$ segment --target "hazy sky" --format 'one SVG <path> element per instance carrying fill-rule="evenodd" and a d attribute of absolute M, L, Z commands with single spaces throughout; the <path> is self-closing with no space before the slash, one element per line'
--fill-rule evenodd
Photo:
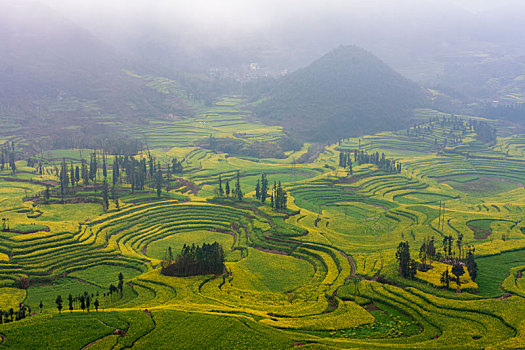
<path fill-rule="evenodd" d="M 450 6 L 454 4 L 472 12 L 477 12 L 512 6 L 522 5 L 523 0 L 378 0 L 241 0 L 88 0 L 40 0 L 74 19 L 81 20 L 88 18 L 95 21 L 97 17 L 110 17 L 116 22 L 141 22 L 152 16 L 163 23 L 170 23 L 170 18 L 198 23 L 204 26 L 227 22 L 229 26 L 241 26 L 254 27 L 266 24 L 272 21 L 301 16 L 309 17 L 332 13 L 370 11 L 381 11 L 386 7 L 389 11 L 397 9 L 409 16 L 410 7 L 415 4 L 420 8 L 427 6 L 431 8 Z"/>

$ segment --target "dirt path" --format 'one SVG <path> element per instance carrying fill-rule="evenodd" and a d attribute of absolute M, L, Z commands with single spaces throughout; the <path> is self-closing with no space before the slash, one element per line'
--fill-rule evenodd
<path fill-rule="evenodd" d="M 96 287 L 101 287 L 97 285 L 87 281 L 81 279 L 76 277 L 68 277 L 70 278 L 77 281 L 82 283 L 88 285 Z"/>
<path fill-rule="evenodd" d="M 88 349 L 90 347 L 97 343 L 102 341 L 107 338 L 112 336 L 115 334 L 111 334 L 107 335 L 92 342 L 83 347 L 82 350 Z"/>
<path fill-rule="evenodd" d="M 341 251 L 339 251 L 341 255 L 347 259 L 351 267 L 351 277 L 356 277 L 357 266 L 356 265 L 355 261 L 351 255 L 347 255 L 345 252 Z"/>

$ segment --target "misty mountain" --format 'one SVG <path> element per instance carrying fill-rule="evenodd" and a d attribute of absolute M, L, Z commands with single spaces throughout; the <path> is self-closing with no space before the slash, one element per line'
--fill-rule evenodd
<path fill-rule="evenodd" d="M 129 72 L 139 70 L 141 74 L 148 71 L 144 66 L 121 52 L 115 50 L 83 28 L 67 19 L 48 7 L 38 2 L 21 1 L 19 2 L 1 2 L 0 7 L 0 41 L 2 45 L 2 53 L 0 57 L 0 117 L 7 118 L 10 122 L 19 123 L 29 134 L 33 130 L 41 135 L 49 135 L 72 126 L 90 127 L 94 125 L 105 125 L 97 129 L 97 134 L 112 128 L 108 125 L 126 121 L 141 122 L 147 117 L 154 118 L 169 113 L 189 113 L 189 109 L 177 96 L 164 94 L 146 86 L 146 83 Z M 28 5 L 32 6 L 31 11 L 27 11 Z"/>
<path fill-rule="evenodd" d="M 254 109 L 257 117 L 269 124 L 283 126 L 296 136 L 306 141 L 333 141 L 351 136 L 398 128 L 412 117 L 412 109 L 425 103 L 425 92 L 416 84 L 398 74 L 372 54 L 355 46 L 342 46 L 320 58 L 307 67 L 299 70 L 277 81 L 265 100 Z"/>

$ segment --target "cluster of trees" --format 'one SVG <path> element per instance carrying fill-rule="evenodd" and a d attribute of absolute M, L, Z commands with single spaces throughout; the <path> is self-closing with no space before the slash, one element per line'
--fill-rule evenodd
<path fill-rule="evenodd" d="M 395 256 L 399 263 L 398 270 L 400 274 L 403 278 L 413 279 L 418 270 L 423 271 L 427 271 L 431 266 L 432 261 L 437 260 L 453 265 L 449 273 L 449 268 L 441 274 L 441 284 L 448 289 L 451 281 L 456 282 L 459 291 L 461 283 L 460 277 L 465 273 L 464 268 L 465 266 L 473 282 L 477 276 L 477 265 L 474 258 L 474 248 L 470 248 L 463 258 L 462 249 L 461 250 L 463 237 L 460 233 L 458 240 L 456 240 L 459 252 L 457 256 L 452 256 L 452 250 L 453 240 L 451 236 L 444 236 L 443 245 L 444 256 L 439 253 L 435 246 L 435 241 L 434 237 L 426 237 L 419 251 L 419 256 L 421 264 L 411 258 L 410 254 L 410 250 L 408 242 L 399 242 Z"/>
<path fill-rule="evenodd" d="M 256 195 L 256 199 L 261 201 L 262 203 L 266 203 L 265 202 L 268 197 L 268 193 L 269 187 L 268 180 L 266 174 L 263 173 L 260 180 L 258 180 L 255 189 Z"/>
<path fill-rule="evenodd" d="M 397 162 L 392 159 L 386 158 L 383 152 L 380 156 L 378 152 L 371 154 L 366 153 L 368 152 L 362 151 L 358 151 L 356 148 L 354 151 L 354 160 L 358 165 L 367 164 L 375 164 L 378 168 L 391 173 L 401 173 L 401 163 Z"/>
<path fill-rule="evenodd" d="M 464 238 L 463 234 L 459 233 L 457 238 L 458 239 L 454 240 L 453 236 L 449 235 L 443 237 L 443 250 L 444 256 L 443 256 L 445 260 L 459 259 L 461 260 L 465 258 L 464 242 L 463 239 Z M 454 241 L 457 249 L 453 249 L 454 245 Z"/>
<path fill-rule="evenodd" d="M 18 311 L 16 311 L 12 308 L 6 311 L 4 311 L 0 309 L 0 324 L 21 320 L 31 315 L 31 307 L 27 306 L 20 302 Z"/>
<path fill-rule="evenodd" d="M 99 292 L 93 293 L 89 293 L 85 290 L 84 293 L 76 296 L 69 294 L 67 299 L 68 305 L 68 309 L 71 313 L 75 308 L 80 309 L 84 312 L 86 309 L 89 313 L 92 306 L 97 312 L 100 306 L 99 297 Z M 113 294 L 117 294 L 118 291 L 121 299 L 123 297 L 123 293 L 124 277 L 122 273 L 119 273 L 118 278 L 119 279 L 118 288 L 112 284 L 109 287 L 109 292 L 103 294 L 104 298 L 109 297 L 113 300 Z M 64 301 L 61 295 L 57 295 L 55 300 L 56 306 L 60 314 L 64 306 Z M 44 306 L 41 300 L 39 306 L 41 314 Z"/>
<path fill-rule="evenodd" d="M 275 182 L 269 196 L 268 191 L 270 190 L 268 180 L 266 174 L 262 174 L 260 180 L 258 180 L 255 189 L 255 193 L 256 199 L 262 201 L 260 202 L 265 203 L 266 199 L 270 197 L 271 206 L 274 210 L 281 211 L 287 209 L 287 201 L 288 195 L 286 190 L 282 187 L 281 182 Z"/>
<path fill-rule="evenodd" d="M 459 233 L 456 240 L 450 235 L 443 237 L 443 254 L 442 261 L 453 265 L 451 273 L 456 277 L 450 277 L 448 270 L 444 271 L 441 277 L 441 282 L 444 287 L 448 288 L 450 281 L 455 281 L 459 289 L 460 285 L 460 278 L 464 273 L 463 265 L 466 267 L 473 282 L 477 276 L 477 264 L 474 257 L 475 248 L 470 247 L 465 255 L 465 249 L 463 245 L 463 234 Z M 455 245 L 457 249 L 453 249 Z"/>
<path fill-rule="evenodd" d="M 0 148 L 0 171 L 4 171 L 6 168 L 11 169 L 12 173 L 16 173 L 16 158 L 15 143 L 7 141 Z"/>
<path fill-rule="evenodd" d="M 194 244 L 190 246 L 184 245 L 179 255 L 174 258 L 171 247 L 168 247 L 165 258 L 161 264 L 161 273 L 168 276 L 174 276 L 183 277 L 209 274 L 213 274 L 217 275 L 223 273 L 224 269 L 224 252 L 222 246 L 217 242 L 210 244 L 203 243 L 202 247 Z"/>
<path fill-rule="evenodd" d="M 514 121 L 519 122 L 525 119 L 525 103 L 515 103 L 513 104 L 500 104 L 496 106 L 489 104 L 480 112 L 480 115 L 484 115 L 490 118 L 505 119 L 510 121 Z"/>
<path fill-rule="evenodd" d="M 398 261 L 399 265 L 398 271 L 403 278 L 413 279 L 417 271 L 418 267 L 418 263 L 412 258 L 411 260 L 409 242 L 400 242 L 398 246 L 396 251 L 395 256 Z"/>
<path fill-rule="evenodd" d="M 339 166 L 345 168 L 349 167 L 348 168 L 348 171 L 351 176 L 353 174 L 352 161 L 352 152 L 348 151 L 340 151 L 339 158 Z"/>
<path fill-rule="evenodd" d="M 123 290 L 124 282 L 124 278 L 122 273 L 119 273 L 118 278 L 119 282 L 118 282 L 117 286 L 110 284 L 109 288 L 109 292 L 107 295 L 105 292 L 104 296 L 108 295 L 112 298 L 111 299 L 113 298 L 113 294 L 118 292 L 121 299 L 123 296 Z"/>
<path fill-rule="evenodd" d="M 449 116 L 435 117 L 421 121 L 406 129 L 407 136 L 412 137 L 420 137 L 431 136 L 436 125 L 442 128 L 447 127 L 451 129 L 447 132 L 443 131 L 444 140 L 441 146 L 446 147 L 449 145 L 457 145 L 462 143 L 462 139 L 467 133 L 468 130 L 473 131 L 471 123 L 473 121 L 465 121 L 455 115 L 451 115 Z M 434 145 L 438 147 L 438 139 L 434 136 Z"/>
<path fill-rule="evenodd" d="M 85 291 L 84 293 L 78 296 L 74 297 L 69 293 L 68 300 L 68 308 L 71 313 L 75 308 L 75 304 L 84 312 L 86 309 L 88 313 L 92 305 L 97 311 L 100 305 L 98 298 L 98 291 L 95 297 L 94 293 L 90 294 Z M 55 300 L 57 308 L 60 314 L 64 306 L 64 301 L 59 294 Z M 41 313 L 43 308 L 43 303 L 40 302 Z M 94 298 L 94 302 L 92 302 Z"/>
<path fill-rule="evenodd" d="M 497 140 L 497 135 L 496 128 L 491 127 L 487 122 L 474 120 L 472 123 L 474 131 L 476 132 L 476 138 L 481 141 L 485 143 L 492 144 L 496 142 Z"/>
<path fill-rule="evenodd" d="M 282 188 L 280 180 L 278 184 L 274 183 L 273 189 L 272 193 L 270 197 L 271 201 L 271 207 L 278 211 L 286 210 L 287 208 L 287 191 Z"/>
<path fill-rule="evenodd" d="M 166 181 L 170 183 L 173 174 L 182 174 L 183 168 L 181 161 L 174 158 L 165 166 L 166 172 L 166 177 L 164 174 L 162 165 L 150 154 L 146 157 L 138 159 L 133 156 L 123 155 L 115 155 L 113 158 L 113 164 L 111 166 L 108 161 L 108 154 L 104 152 L 100 153 L 95 150 L 90 154 L 89 162 L 82 158 L 81 164 L 76 166 L 71 162 L 67 165 L 65 157 L 62 161 L 60 168 L 55 166 L 55 173 L 60 182 L 60 194 L 55 191 L 51 191 L 49 187 L 44 191 L 43 196 L 47 203 L 53 193 L 60 196 L 63 200 L 65 195 L 70 193 L 81 184 L 84 186 L 93 185 L 94 190 L 101 189 L 102 203 L 106 211 L 109 206 L 109 201 L 111 197 L 114 201 L 118 210 L 119 208 L 119 185 L 125 183 L 131 185 L 131 192 L 144 190 L 147 185 L 155 189 L 158 197 L 160 198 L 162 191 L 162 187 Z M 108 185 L 108 180 L 109 170 L 112 170 L 112 186 Z M 97 186 L 97 179 L 103 178 L 102 184 Z M 32 164 L 38 165 L 36 161 Z"/>
<path fill-rule="evenodd" d="M 463 265 L 458 261 L 456 261 L 453 265 L 451 270 L 450 273 L 448 268 L 444 271 L 443 272 L 440 278 L 440 281 L 443 287 L 447 289 L 450 287 L 450 282 L 456 282 L 458 290 L 458 292 L 461 285 L 461 276 L 465 273 Z"/>
<path fill-rule="evenodd" d="M 242 200 L 244 196 L 244 194 L 241 188 L 240 179 L 240 173 L 241 172 L 237 171 L 236 176 L 235 187 L 232 189 L 230 185 L 230 181 L 226 180 L 225 184 L 225 188 L 223 188 L 223 183 L 221 175 L 219 175 L 218 182 L 218 190 L 217 190 L 220 197 L 224 197 L 229 198 L 231 193 L 231 197 L 238 199 L 238 200 Z"/>
<path fill-rule="evenodd" d="M 433 236 L 430 239 L 427 235 L 424 240 L 423 244 L 420 248 L 419 255 L 421 262 L 420 270 L 426 271 L 428 269 L 427 262 L 428 260 L 431 264 L 436 257 L 436 253 L 435 240 Z"/>

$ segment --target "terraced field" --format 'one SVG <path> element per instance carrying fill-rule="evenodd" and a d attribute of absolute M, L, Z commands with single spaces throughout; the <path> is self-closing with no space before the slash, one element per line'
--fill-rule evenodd
<path fill-rule="evenodd" d="M 525 205 L 524 139 L 519 136 L 500 137 L 493 146 L 480 142 L 470 128 L 464 133 L 439 119 L 446 115 L 427 110 L 419 111 L 421 133 L 399 131 L 343 140 L 340 144 L 328 146 L 313 163 L 295 163 L 307 149 L 287 153 L 285 159 L 253 159 L 212 152 L 195 146 L 195 140 L 214 136 L 234 137 L 235 131 L 254 141 L 272 141 L 280 136 L 281 130 L 246 121 L 241 99 L 231 97 L 210 108 L 203 107 L 196 118 L 176 118 L 129 129 L 147 139 L 152 154 L 165 165 L 173 156 L 183 160 L 183 185 L 158 198 L 148 185 L 144 191 L 126 192 L 118 209 L 113 203 L 105 213 L 99 203 L 44 204 L 34 200 L 56 176 L 53 169 L 65 157 L 76 164 L 89 153 L 76 150 L 55 150 L 44 156 L 47 161 L 44 175 L 37 175 L 20 160 L 16 175 L 6 170 L 0 173 L 0 217 L 7 219 L 11 227 L 34 228 L 31 233 L 0 232 L 0 310 L 17 309 L 20 302 L 31 307 L 33 315 L 22 320 L 0 324 L 3 348 L 51 348 L 251 348 L 460 349 L 516 349 L 525 347 L 525 260 L 525 228 L 522 209 Z M 418 271 L 413 281 L 399 276 L 395 252 L 400 241 L 408 241 L 413 258 L 418 258 L 419 248 L 428 237 L 434 237 L 439 254 L 443 253 L 443 237 L 462 237 L 463 249 L 474 248 L 479 271 L 474 282 L 468 272 L 462 277 L 461 294 L 454 283 L 444 289 L 439 281 L 442 271 L 452 266 L 436 261 L 428 272 Z M 188 277 L 168 277 L 160 274 L 160 264 L 170 246 L 176 254 L 185 245 L 209 243 L 221 242 L 226 255 L 225 274 Z M 389 173 L 372 164 L 354 164 L 352 173 L 338 166 L 339 151 L 356 149 L 384 155 L 403 164 L 400 173 Z M 256 180 L 265 172 L 271 185 L 280 180 L 288 193 L 288 212 L 277 212 L 253 199 Z M 233 183 L 238 170 L 245 199 L 217 198 L 218 178 Z M 90 295 L 99 302 L 98 310 L 83 311 L 75 298 L 72 313 L 68 308 L 68 296 Z M 178 90 L 172 81 L 147 78 L 151 88 L 171 94 Z M 123 276 L 122 292 L 109 292 L 110 285 L 118 286 L 120 272 Z M 55 301 L 58 294 L 64 299 L 64 309 L 59 314 Z M 29 288 L 17 288 L 26 277 L 29 281 Z M 510 134 L 505 126 L 498 126 L 502 136 Z M 78 192 L 93 197 L 92 188 Z M 460 255 L 459 246 L 453 245 L 453 254 Z"/>

